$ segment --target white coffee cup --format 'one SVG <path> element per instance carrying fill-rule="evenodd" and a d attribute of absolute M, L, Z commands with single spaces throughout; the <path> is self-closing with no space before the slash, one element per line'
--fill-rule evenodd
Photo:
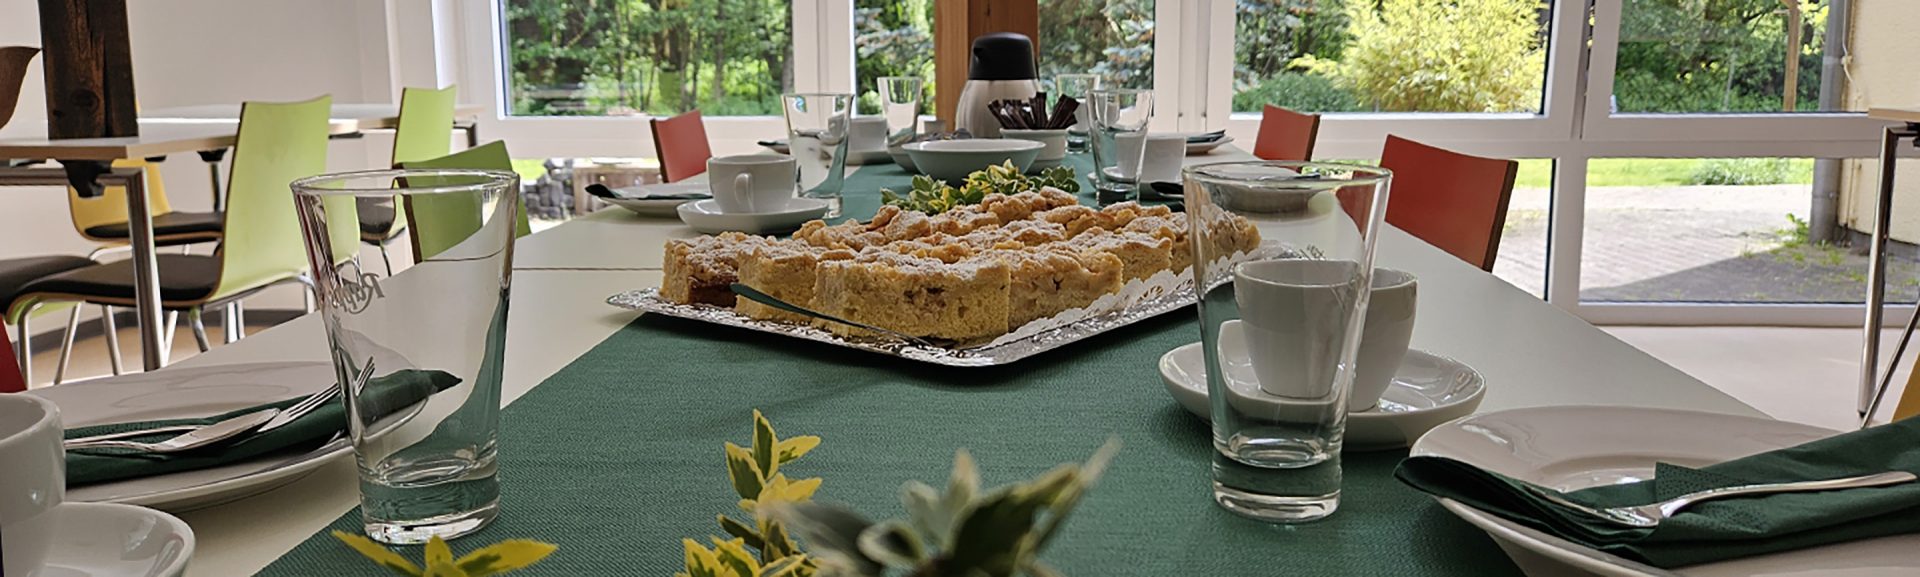
<path fill-rule="evenodd" d="M 1391 383 L 1408 350 L 1415 322 L 1417 295 L 1417 279 L 1412 273 L 1376 267 L 1371 282 L 1371 292 L 1356 365 L 1356 374 L 1349 400 L 1349 411 L 1362 411 L 1374 408 Z"/>
<path fill-rule="evenodd" d="M 52 543 L 55 519 L 53 509 L 62 502 L 65 488 L 63 434 L 58 409 L 50 402 L 28 393 L 0 394 L 0 536 L 0 558 L 4 559 L 0 575 L 33 575 L 42 568 Z"/>
<path fill-rule="evenodd" d="M 720 210 L 727 213 L 751 213 L 768 212 L 782 209 L 794 195 L 799 172 L 798 165 L 794 157 L 780 154 L 750 154 L 710 158 L 708 162 L 709 185 Z"/>
<path fill-rule="evenodd" d="M 1300 401 L 1329 401 L 1338 375 L 1341 347 L 1348 335 L 1350 313 L 1361 290 L 1358 262 L 1337 260 L 1289 259 L 1242 263 L 1234 268 L 1234 289 L 1249 354 L 1261 390 L 1270 395 Z"/>
<path fill-rule="evenodd" d="M 885 117 L 875 116 L 863 116 L 852 118 L 848 147 L 850 151 L 869 151 L 882 150 L 887 147 L 887 126 Z"/>
<path fill-rule="evenodd" d="M 1139 182 L 1180 182 L 1185 154 L 1185 137 L 1181 135 L 1159 133 L 1142 136 L 1138 133 L 1116 135 L 1117 167 L 1120 175 L 1137 176 Z M 1146 149 L 1143 155 L 1140 151 L 1143 140 Z"/>

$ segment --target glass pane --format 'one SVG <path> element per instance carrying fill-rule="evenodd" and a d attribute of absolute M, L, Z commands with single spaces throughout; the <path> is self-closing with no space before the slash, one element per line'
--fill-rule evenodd
<path fill-rule="evenodd" d="M 857 114 L 878 114 L 880 109 L 876 83 L 878 78 L 889 76 L 917 76 L 923 80 L 923 93 L 919 103 L 922 114 L 932 113 L 934 98 L 933 23 L 934 0 L 857 0 L 854 17 L 857 92 L 859 96 Z"/>
<path fill-rule="evenodd" d="M 1538 112 L 1541 108 L 1551 3 L 1537 0 L 1239 0 L 1236 10 L 1234 112 L 1260 112 L 1267 103 L 1305 112 L 1389 111 L 1394 112 Z"/>
<path fill-rule="evenodd" d="M 1624 0 L 1612 110 L 1619 113 L 1786 112 L 1823 110 L 1819 97 L 1822 81 L 1843 81 L 1823 78 L 1821 67 L 1827 23 L 1827 0 Z M 1835 102 L 1825 109 L 1844 108 L 1843 103 Z"/>
<path fill-rule="evenodd" d="M 1733 159 L 1595 159 L 1589 163 L 1580 297 L 1587 302 L 1856 303 L 1864 301 L 1867 257 L 1846 247 L 1810 240 L 1808 223 L 1811 201 L 1813 161 L 1809 159 L 1741 158 Z M 1920 273 L 1912 259 L 1894 259 L 1888 287 L 1890 299 L 1911 302 L 1920 283 Z"/>
<path fill-rule="evenodd" d="M 1049 80 L 1060 73 L 1092 73 L 1101 75 L 1109 87 L 1152 88 L 1154 21 L 1155 0 L 1039 0 L 1040 28 L 1037 44 L 1041 78 Z"/>
<path fill-rule="evenodd" d="M 780 114 L 779 95 L 792 87 L 791 6 L 783 0 L 687 0 L 676 2 L 596 2 L 592 0 L 503 0 L 507 90 L 511 115 L 670 115 L 698 108 L 707 116 L 751 116 Z"/>
<path fill-rule="evenodd" d="M 1498 277 L 1535 296 L 1544 299 L 1547 274 L 1547 243 L 1550 218 L 1550 200 L 1554 163 L 1552 159 L 1521 159 L 1503 230 L 1493 273 Z"/>

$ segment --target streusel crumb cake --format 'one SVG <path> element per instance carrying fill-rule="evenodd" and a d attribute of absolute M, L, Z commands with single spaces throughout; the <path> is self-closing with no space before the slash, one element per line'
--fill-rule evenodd
<path fill-rule="evenodd" d="M 808 222 L 786 241 L 732 233 L 667 243 L 661 298 L 677 303 L 728 306 L 751 318 L 814 324 L 843 335 L 866 332 L 735 298 L 728 286 L 736 281 L 796 306 L 914 336 L 979 343 L 1032 322 L 1089 305 L 1133 280 L 1148 278 L 1162 271 L 1184 272 L 1195 259 L 1186 216 L 1164 207 L 1122 203 L 1096 209 L 1079 205 L 1073 195 L 1052 189 L 1010 195 L 990 194 L 982 202 L 931 216 L 886 205 L 868 222 Z M 1252 223 L 1231 214 L 1208 222 L 1207 254 L 1225 255 L 1258 247 L 1260 235 Z"/>

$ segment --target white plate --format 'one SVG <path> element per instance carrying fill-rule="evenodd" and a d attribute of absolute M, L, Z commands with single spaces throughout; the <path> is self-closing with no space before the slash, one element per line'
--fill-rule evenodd
<path fill-rule="evenodd" d="M 652 195 L 675 195 L 697 193 L 710 194 L 708 182 L 680 182 L 678 183 L 663 183 L 613 189 L 615 193 L 624 198 L 614 199 L 596 197 L 603 201 L 616 205 L 641 215 L 660 217 L 673 217 L 677 215 L 676 208 L 680 205 L 697 199 L 650 199 L 645 197 Z"/>
<path fill-rule="evenodd" d="M 35 389 L 30 393 L 52 401 L 60 408 L 64 425 L 69 428 L 124 422 L 203 417 L 301 396 L 334 384 L 335 375 L 329 362 L 283 362 L 181 367 Z M 71 502 L 103 502 L 132 504 L 185 512 L 246 497 L 289 483 L 322 466 L 351 455 L 350 443 L 341 439 L 311 451 L 281 453 L 220 467 L 69 488 L 66 499 Z"/>
<path fill-rule="evenodd" d="M 1447 457 L 1515 478 L 1562 491 L 1649 479 L 1656 461 L 1698 467 L 1800 444 L 1836 434 L 1831 430 L 1770 419 L 1676 410 L 1617 407 L 1540 407 L 1475 415 L 1438 427 L 1415 442 L 1411 454 Z M 1666 571 L 1590 549 L 1494 516 L 1451 500 L 1440 500 L 1448 510 L 1487 532 L 1530 576 L 1591 575 L 1619 576 L 1684 575 L 1692 577 L 1753 576 L 1908 576 L 1920 573 L 1920 535 L 1894 536 L 1706 564 Z"/>
<path fill-rule="evenodd" d="M 129 505 L 68 502 L 51 509 L 56 516 L 53 544 L 46 563 L 39 572 L 39 577 L 176 577 L 183 574 L 195 547 L 195 539 L 188 525 L 173 516 L 150 509 Z"/>
<path fill-rule="evenodd" d="M 1374 408 L 1349 414 L 1344 440 L 1346 449 L 1360 451 L 1405 448 L 1427 431 L 1448 421 L 1471 413 L 1481 402 L 1485 388 L 1483 378 L 1470 367 L 1453 359 L 1410 349 L 1380 403 Z M 1176 348 L 1161 357 L 1159 367 L 1163 383 L 1176 401 L 1189 411 L 1204 419 L 1209 418 L 1211 407 L 1201 344 L 1196 342 Z M 1222 354 L 1234 358 L 1246 358 L 1244 341 L 1230 337 L 1222 340 Z M 1228 380 L 1245 398 L 1254 399 L 1267 396 L 1258 390 L 1241 390 L 1241 385 L 1256 383 L 1249 374 L 1246 378 Z M 1222 331 L 1223 336 L 1241 334 L 1236 331 Z M 1249 363 L 1230 363 L 1250 370 Z"/>
<path fill-rule="evenodd" d="M 1229 136 L 1224 136 L 1216 140 L 1199 143 L 1187 143 L 1185 153 L 1190 156 L 1206 154 L 1223 145 L 1231 143 L 1234 139 Z"/>
<path fill-rule="evenodd" d="M 700 232 L 710 234 L 733 231 L 755 234 L 772 234 L 792 231 L 808 221 L 823 217 L 830 207 L 825 200 L 806 198 L 791 198 L 784 210 L 753 213 L 725 213 L 720 210 L 716 200 L 710 199 L 686 203 L 677 207 L 677 212 L 682 221 Z"/>

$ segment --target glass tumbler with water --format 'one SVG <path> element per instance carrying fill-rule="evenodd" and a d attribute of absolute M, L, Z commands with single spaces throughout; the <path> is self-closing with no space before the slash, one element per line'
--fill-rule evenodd
<path fill-rule="evenodd" d="M 783 94 L 783 109 L 788 128 L 790 153 L 795 157 L 799 166 L 799 189 L 802 197 L 824 200 L 830 204 L 825 218 L 837 218 L 842 212 L 841 194 L 843 187 L 854 97 L 844 93 Z"/>
<path fill-rule="evenodd" d="M 1068 130 L 1068 150 L 1075 153 L 1085 152 L 1087 148 L 1087 128 L 1090 124 L 1087 112 L 1091 109 L 1086 105 L 1090 92 L 1101 88 L 1101 76 L 1094 74 L 1060 74 L 1055 77 L 1054 88 L 1058 97 L 1072 97 L 1082 104 L 1075 110 L 1076 122 Z"/>
<path fill-rule="evenodd" d="M 423 543 L 433 537 L 452 538 L 476 531 L 496 518 L 498 506 L 496 443 L 514 238 L 520 226 L 518 178 L 511 172 L 448 169 L 371 171 L 315 176 L 291 184 L 336 373 L 348 410 L 348 427 L 358 466 L 364 531 L 372 539 L 393 544 Z M 413 264 L 398 274 L 382 277 L 362 268 L 360 259 L 339 247 L 358 247 L 359 232 L 351 211 L 328 211 L 323 208 L 341 198 L 393 198 L 407 216 Z"/>
<path fill-rule="evenodd" d="M 1141 89 L 1104 89 L 1091 91 L 1087 104 L 1091 124 L 1089 136 L 1095 171 L 1096 200 L 1102 205 L 1136 199 L 1138 191 L 1138 172 L 1143 160 L 1148 124 L 1154 112 L 1154 100 L 1152 91 Z"/>
<path fill-rule="evenodd" d="M 877 79 L 877 85 L 881 114 L 887 125 L 887 143 L 889 148 L 895 150 L 899 147 L 912 141 L 916 136 L 923 80 L 917 77 L 898 77 L 890 76 Z"/>
<path fill-rule="evenodd" d="M 1185 169 L 1185 199 L 1195 260 L 1194 279 L 1201 296 L 1198 309 L 1213 423 L 1212 495 L 1220 506 L 1236 514 L 1272 522 L 1308 522 L 1332 514 L 1339 505 L 1342 474 L 1340 455 L 1371 279 L 1373 249 L 1386 207 L 1390 172 L 1373 167 L 1303 162 L 1243 162 L 1194 166 Z"/>

